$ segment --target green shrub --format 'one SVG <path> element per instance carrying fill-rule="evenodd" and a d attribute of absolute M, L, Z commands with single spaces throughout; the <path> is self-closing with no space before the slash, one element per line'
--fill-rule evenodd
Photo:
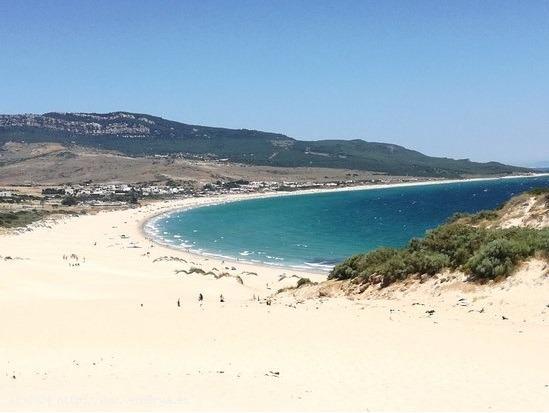
<path fill-rule="evenodd" d="M 73 196 L 71 196 L 69 195 L 64 198 L 61 203 L 65 206 L 73 206 L 78 204 L 78 200 Z"/>
<path fill-rule="evenodd" d="M 415 273 L 422 274 L 426 274 L 433 275 L 441 271 L 450 265 L 450 258 L 446 255 L 441 253 L 435 252 L 427 252 L 423 253 L 414 253 L 410 254 L 412 260 Z"/>
<path fill-rule="evenodd" d="M 305 285 L 312 284 L 311 280 L 308 278 L 300 278 L 297 282 L 296 287 L 299 288 Z"/>
<path fill-rule="evenodd" d="M 0 212 L 0 227 L 12 228 L 21 227 L 25 226 L 43 218 L 49 214 L 47 211 L 33 209 L 31 210 L 25 210 L 4 212 Z"/>
<path fill-rule="evenodd" d="M 536 188 L 527 192 L 528 194 L 536 196 L 547 194 L 549 195 L 549 188 Z"/>
<path fill-rule="evenodd" d="M 456 213 L 454 213 L 451 217 L 447 219 L 446 223 L 448 224 L 458 222 L 456 221 L 460 220 L 472 217 L 470 216 L 472 215 L 468 213 L 458 212 Z"/>
<path fill-rule="evenodd" d="M 381 248 L 365 254 L 356 255 L 335 266 L 329 276 L 330 279 L 354 279 L 362 283 L 380 283 L 384 286 L 396 281 L 402 280 L 416 274 L 434 275 L 447 268 L 453 270 L 459 269 L 468 272 L 473 280 L 486 280 L 506 276 L 512 273 L 518 263 L 530 257 L 538 255 L 549 258 L 549 229 L 514 228 L 510 229 L 480 228 L 458 222 L 451 222 L 428 232 L 423 239 L 412 239 L 406 247 L 401 249 Z M 479 215 L 483 220 L 492 215 L 488 212 L 484 212 Z"/>
<path fill-rule="evenodd" d="M 371 275 L 379 271 L 381 266 L 398 253 L 398 250 L 390 248 L 380 248 L 369 253 L 356 255 L 348 259 L 342 263 L 335 266 L 330 275 L 330 278 L 339 279 L 341 280 L 359 277 L 366 279 Z"/>
<path fill-rule="evenodd" d="M 485 220 L 491 221 L 496 219 L 500 216 L 499 215 L 496 211 L 492 211 L 488 210 L 489 211 L 481 211 L 476 214 L 475 214 L 470 217 L 470 223 L 473 224 L 473 225 Z"/>
<path fill-rule="evenodd" d="M 484 246 L 473 256 L 469 259 L 464 268 L 473 274 L 474 278 L 483 279 L 492 279 L 497 277 L 509 275 L 513 270 L 517 261 L 521 256 L 519 245 L 515 242 L 504 239 L 498 239 L 488 243 Z"/>

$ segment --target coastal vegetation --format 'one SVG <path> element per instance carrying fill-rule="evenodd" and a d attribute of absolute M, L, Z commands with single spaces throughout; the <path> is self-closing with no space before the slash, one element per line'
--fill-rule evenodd
<path fill-rule="evenodd" d="M 70 196 L 66 196 L 62 201 L 61 204 L 65 206 L 73 206 L 78 204 L 78 199 L 77 201 L 76 197 L 69 195 Z"/>
<path fill-rule="evenodd" d="M 212 272 L 206 273 L 203 269 L 195 266 L 193 266 L 188 270 L 183 270 L 185 269 L 179 270 L 175 270 L 176 274 L 182 273 L 189 274 L 195 274 L 195 273 L 204 275 L 209 274 L 215 274 Z"/>
<path fill-rule="evenodd" d="M 213 271 L 218 269 L 214 267 L 212 270 L 207 272 L 201 268 L 195 266 L 191 266 L 189 270 L 181 269 L 175 270 L 175 273 L 178 274 L 183 273 L 189 275 L 193 274 L 208 275 L 212 275 L 216 279 L 225 278 L 223 277 L 234 278 L 239 284 L 243 284 L 243 280 L 240 275 L 231 274 L 227 272 L 216 273 Z"/>
<path fill-rule="evenodd" d="M 56 211 L 41 209 L 36 209 L 29 209 L 13 211 L 0 211 L 0 228 L 16 228 L 23 227 L 53 215 L 67 215 L 71 214 L 73 215 L 78 213 L 77 211 L 61 210 L 54 210 Z"/>
<path fill-rule="evenodd" d="M 297 288 L 301 287 L 305 285 L 311 284 L 313 282 L 308 278 L 304 278 L 302 277 L 297 281 L 296 286 Z"/>
<path fill-rule="evenodd" d="M 382 248 L 363 254 L 356 255 L 337 265 L 330 274 L 329 279 L 345 280 L 352 279 L 359 283 L 379 284 L 383 287 L 413 276 L 432 276 L 446 269 L 462 271 L 469 275 L 468 280 L 482 282 L 505 277 L 513 273 L 519 263 L 533 257 L 549 258 L 549 228 L 533 228 L 523 227 L 501 228 L 496 224 L 503 214 L 504 206 L 498 210 L 490 211 L 482 211 L 476 214 L 460 214 L 453 217 L 446 223 L 428 232 L 424 238 L 413 239 L 403 248 Z M 526 196 L 548 197 L 544 201 L 549 205 L 548 189 L 533 191 L 518 199 L 522 202 Z M 512 199 L 508 204 L 517 204 L 517 200 Z"/>
<path fill-rule="evenodd" d="M 43 218 L 48 215 L 45 211 L 41 211 L 36 209 L 30 210 L 10 211 L 0 212 L 0 227 L 9 228 L 13 228 L 25 226 L 31 223 L 39 220 Z"/>

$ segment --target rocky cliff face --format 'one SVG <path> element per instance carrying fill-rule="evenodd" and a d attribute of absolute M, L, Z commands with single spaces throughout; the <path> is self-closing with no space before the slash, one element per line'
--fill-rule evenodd
<path fill-rule="evenodd" d="M 0 127 L 28 127 L 43 128 L 77 134 L 90 135 L 102 135 L 139 136 L 147 136 L 151 134 L 151 128 L 156 122 L 145 117 L 141 117 L 131 114 L 121 112 L 102 115 L 76 113 L 68 114 L 55 113 L 40 115 L 33 114 L 11 115 L 0 115 Z"/>

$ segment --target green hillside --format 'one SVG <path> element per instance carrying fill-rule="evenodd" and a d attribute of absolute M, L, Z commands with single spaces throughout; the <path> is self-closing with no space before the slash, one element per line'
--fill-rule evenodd
<path fill-rule="evenodd" d="M 456 178 L 466 175 L 497 175 L 528 172 L 528 169 L 505 165 L 496 162 L 482 163 L 444 158 L 431 157 L 397 145 L 356 140 L 335 140 L 301 141 L 280 134 L 244 129 L 228 129 L 185 124 L 148 115 L 123 112 L 105 114 L 85 113 L 49 113 L 42 115 L 0 115 L 0 144 L 10 141 L 43 142 L 57 142 L 69 145 L 75 144 L 97 148 L 118 151 L 131 156 L 167 154 L 183 154 L 221 159 L 254 165 L 266 165 L 286 167 L 308 166 L 365 170 L 396 175 L 423 176 Z"/>

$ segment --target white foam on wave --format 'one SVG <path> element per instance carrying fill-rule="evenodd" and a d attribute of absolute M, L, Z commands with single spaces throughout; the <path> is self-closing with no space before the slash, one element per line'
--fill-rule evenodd
<path fill-rule="evenodd" d="M 311 263 L 307 263 L 306 261 L 305 266 L 306 269 L 310 269 L 312 268 L 316 270 L 319 270 L 323 272 L 330 272 L 334 267 L 334 265 L 327 264 Z"/>
<path fill-rule="evenodd" d="M 294 264 L 285 262 L 285 258 L 269 255 L 264 252 L 246 250 L 239 253 L 239 256 L 235 256 L 207 251 L 202 248 L 195 248 L 195 242 L 183 239 L 181 235 L 175 235 L 170 240 L 162 235 L 168 231 L 161 231 L 158 227 L 160 219 L 166 217 L 158 216 L 148 221 L 143 227 L 146 233 L 153 238 L 158 243 L 171 248 L 179 249 L 199 255 L 217 258 L 218 259 L 251 264 L 261 264 L 273 267 L 307 271 L 313 269 L 316 271 L 329 272 L 334 266 L 315 263 Z M 251 255 L 263 255 L 267 260 L 262 260 L 247 258 Z M 304 247 L 307 244 L 300 244 Z M 192 231 L 197 233 L 197 230 Z M 179 243 L 176 243 L 176 238 Z"/>

